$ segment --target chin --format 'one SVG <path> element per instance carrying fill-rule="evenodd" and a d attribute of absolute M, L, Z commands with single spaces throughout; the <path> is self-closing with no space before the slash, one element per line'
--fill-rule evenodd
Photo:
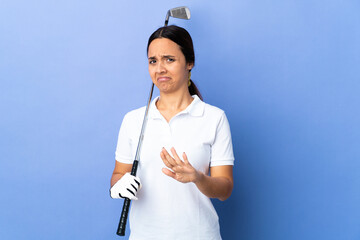
<path fill-rule="evenodd" d="M 174 91 L 172 91 L 169 89 L 159 89 L 160 93 L 167 94 L 169 94 L 173 92 Z"/>
<path fill-rule="evenodd" d="M 156 85 L 160 92 L 165 93 L 170 93 L 174 91 L 173 87 L 171 85 L 162 83 L 157 85 Z"/>

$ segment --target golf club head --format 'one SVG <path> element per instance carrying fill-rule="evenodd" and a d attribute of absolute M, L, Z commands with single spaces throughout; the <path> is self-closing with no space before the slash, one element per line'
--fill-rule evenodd
<path fill-rule="evenodd" d="M 188 8 L 184 6 L 182 7 L 177 7 L 169 10 L 170 12 L 170 16 L 171 16 L 175 18 L 185 19 L 187 20 L 191 18 L 189 17 L 191 17 L 189 8 Z"/>
<path fill-rule="evenodd" d="M 191 16 L 190 11 L 188 7 L 182 6 L 183 7 L 179 7 L 173 8 L 169 10 L 168 11 L 166 16 L 165 25 L 166 27 L 168 24 L 169 18 L 170 16 L 176 18 L 189 20 Z"/>

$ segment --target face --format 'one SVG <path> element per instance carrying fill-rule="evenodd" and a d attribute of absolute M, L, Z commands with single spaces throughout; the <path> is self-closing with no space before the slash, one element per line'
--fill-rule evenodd
<path fill-rule="evenodd" d="M 188 83 L 189 71 L 194 65 L 186 63 L 185 57 L 182 52 L 179 46 L 174 42 L 166 38 L 159 38 L 154 40 L 153 40 L 149 46 L 148 53 L 149 73 L 153 82 L 159 89 L 161 93 L 169 93 L 179 91 L 187 91 Z"/>

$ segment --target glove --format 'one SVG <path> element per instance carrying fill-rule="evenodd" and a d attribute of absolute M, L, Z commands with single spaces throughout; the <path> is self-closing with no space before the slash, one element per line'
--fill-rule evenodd
<path fill-rule="evenodd" d="M 136 196 L 137 192 L 142 186 L 139 178 L 134 176 L 129 173 L 127 173 L 120 178 L 113 186 L 110 190 L 110 194 L 111 198 L 128 198 L 131 200 L 139 200 Z"/>

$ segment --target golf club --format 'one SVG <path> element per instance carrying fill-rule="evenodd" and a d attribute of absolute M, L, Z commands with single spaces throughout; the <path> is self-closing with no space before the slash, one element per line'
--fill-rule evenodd
<path fill-rule="evenodd" d="M 139 160 L 140 160 L 140 156 L 141 148 L 144 136 L 145 129 L 147 121 L 148 112 L 152 97 L 154 87 L 154 83 L 152 83 L 151 89 L 147 105 L 145 112 L 144 119 L 142 125 L 141 132 L 139 138 L 138 144 L 134 161 L 132 166 L 131 175 L 136 176 L 137 169 Z M 169 18 L 170 16 L 174 18 L 186 19 L 186 20 L 190 19 L 190 11 L 187 7 L 183 6 L 184 7 L 178 7 L 168 10 L 166 17 L 164 26 L 168 25 Z M 126 227 L 127 219 L 128 214 L 131 200 L 127 198 L 125 198 L 119 223 L 117 231 L 117 235 L 122 236 L 124 236 Z"/>
<path fill-rule="evenodd" d="M 169 10 L 168 11 L 165 19 L 165 23 L 164 26 L 167 26 L 168 24 L 169 18 L 170 16 L 176 18 L 189 20 L 190 18 L 191 17 L 189 8 L 188 8 L 184 6 L 183 7 L 179 7 L 173 8 Z"/>

